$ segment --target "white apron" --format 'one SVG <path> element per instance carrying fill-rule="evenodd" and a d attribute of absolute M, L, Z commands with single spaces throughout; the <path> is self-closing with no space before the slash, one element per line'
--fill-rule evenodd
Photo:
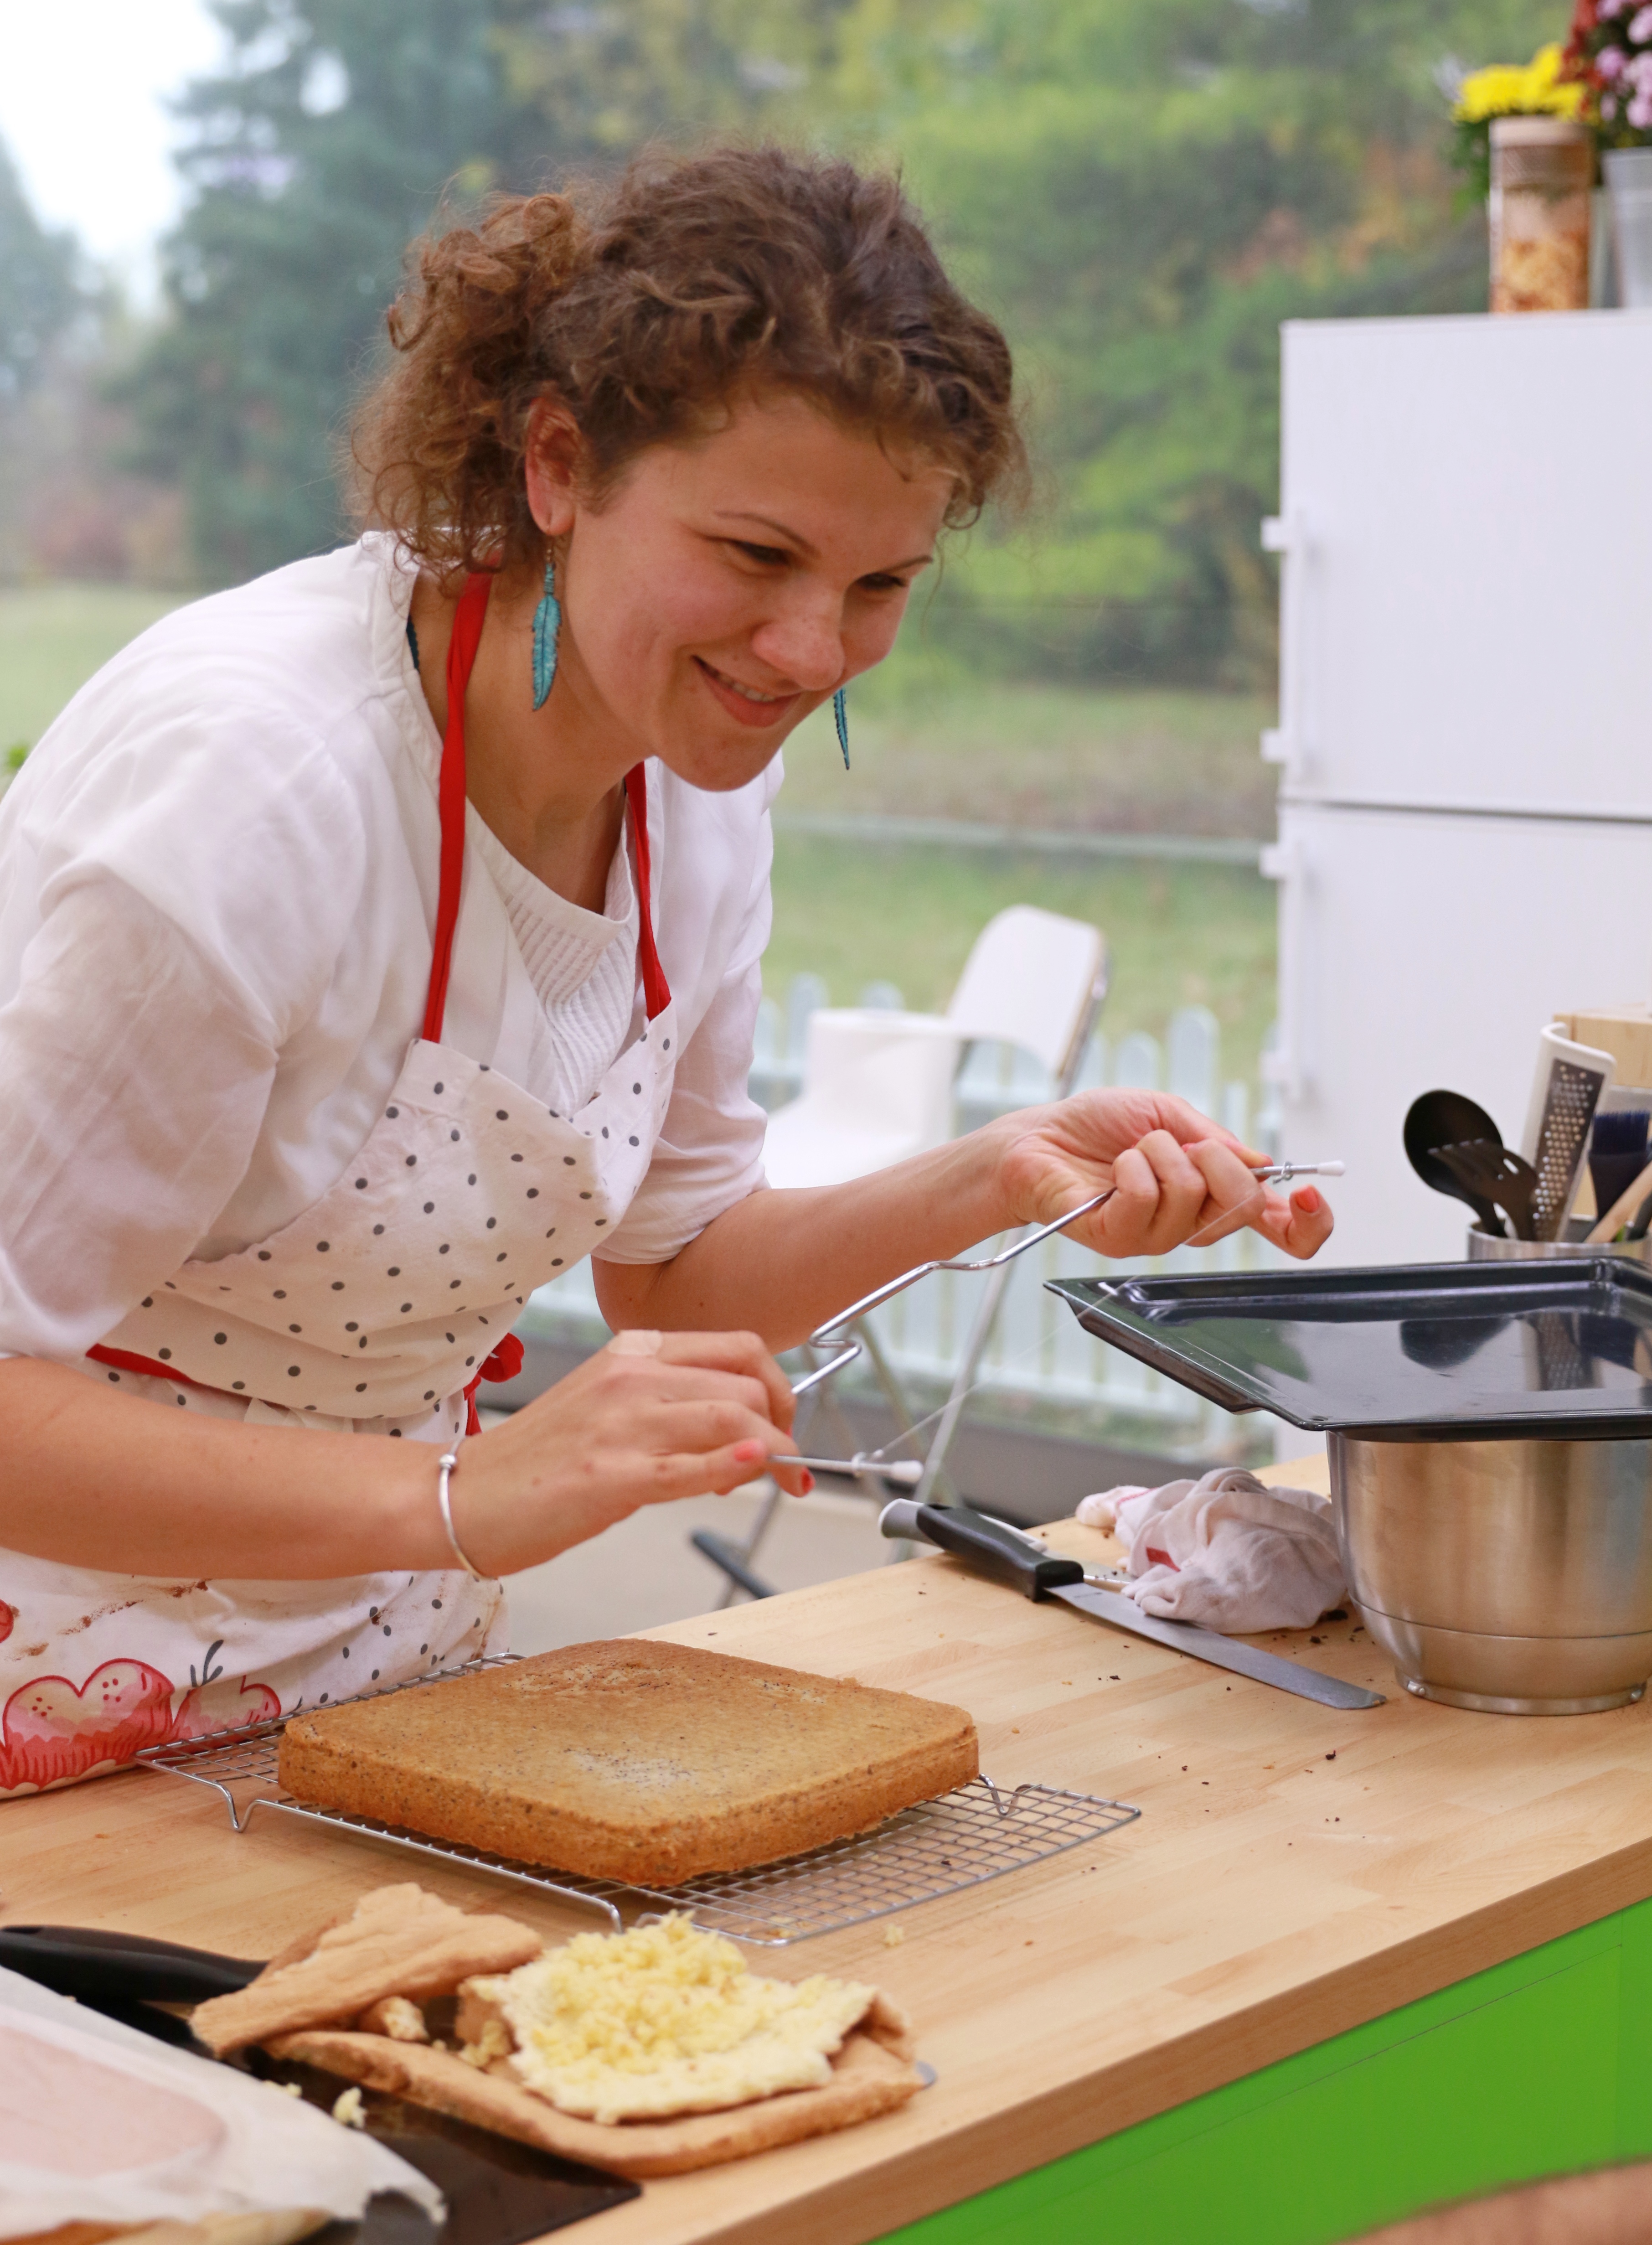
<path fill-rule="evenodd" d="M 189 1260 L 88 1353 L 84 1369 L 124 1391 L 219 1416 L 453 1443 L 475 1428 L 474 1390 L 482 1377 L 510 1378 L 522 1358 L 510 1329 L 528 1293 L 589 1252 L 622 1217 L 646 1175 L 670 1098 L 677 1021 L 653 941 L 645 770 L 638 765 L 626 779 L 640 901 L 639 959 L 647 1023 L 578 1114 L 565 1118 L 440 1038 L 465 854 L 464 697 L 492 580 L 473 576 L 460 601 L 448 661 L 449 721 L 440 770 L 441 872 L 426 1022 L 369 1138 L 322 1198 L 272 1236 L 218 1261 Z M 315 1582 L 167 1580 L 78 1568 L 0 1551 L 0 1798 L 70 1783 L 121 1767 L 141 1747 L 321 1704 L 504 1648 L 504 1593 L 456 1570 Z"/>

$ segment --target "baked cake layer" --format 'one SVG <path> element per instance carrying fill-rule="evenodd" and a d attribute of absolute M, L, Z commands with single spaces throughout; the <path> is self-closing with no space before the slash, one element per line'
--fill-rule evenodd
<path fill-rule="evenodd" d="M 486 1672 L 298 1716 L 288 1724 L 280 1747 L 280 1780 L 295 1798 L 552 1869 L 644 1885 L 674 1884 L 701 1873 L 743 1869 L 853 1835 L 974 1777 L 978 1768 L 975 1726 L 965 1710 L 935 1701 L 674 1645 L 626 1639 L 572 1646 Z"/>

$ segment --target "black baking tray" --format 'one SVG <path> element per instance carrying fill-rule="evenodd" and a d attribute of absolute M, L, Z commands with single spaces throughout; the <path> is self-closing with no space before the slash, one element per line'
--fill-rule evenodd
<path fill-rule="evenodd" d="M 1652 1272 L 1605 1253 L 1597 1258 L 1482 1264 L 1451 1263 L 1049 1282 L 1088 1332 L 1230 1412 L 1265 1409 L 1305 1430 L 1401 1439 L 1652 1437 Z"/>

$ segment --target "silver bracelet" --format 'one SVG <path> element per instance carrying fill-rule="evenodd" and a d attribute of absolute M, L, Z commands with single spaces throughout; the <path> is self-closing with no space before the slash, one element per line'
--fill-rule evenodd
<path fill-rule="evenodd" d="M 457 1452 L 449 1451 L 438 1459 L 438 1504 L 443 1526 L 453 1554 L 471 1580 L 480 1582 L 490 1580 L 473 1565 L 458 1542 L 452 1517 L 450 1485 L 450 1476 L 459 1462 Z"/>

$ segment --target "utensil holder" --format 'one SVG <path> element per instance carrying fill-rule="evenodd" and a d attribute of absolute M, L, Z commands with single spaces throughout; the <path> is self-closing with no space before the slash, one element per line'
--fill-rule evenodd
<path fill-rule="evenodd" d="M 1638 1242 L 1586 1244 L 1592 1220 L 1574 1217 L 1567 1221 L 1566 1238 L 1554 1241 L 1532 1241 L 1486 1234 L 1476 1223 L 1467 1230 L 1467 1260 L 1493 1261 L 1616 1257 L 1652 1268 L 1652 1234 Z"/>

